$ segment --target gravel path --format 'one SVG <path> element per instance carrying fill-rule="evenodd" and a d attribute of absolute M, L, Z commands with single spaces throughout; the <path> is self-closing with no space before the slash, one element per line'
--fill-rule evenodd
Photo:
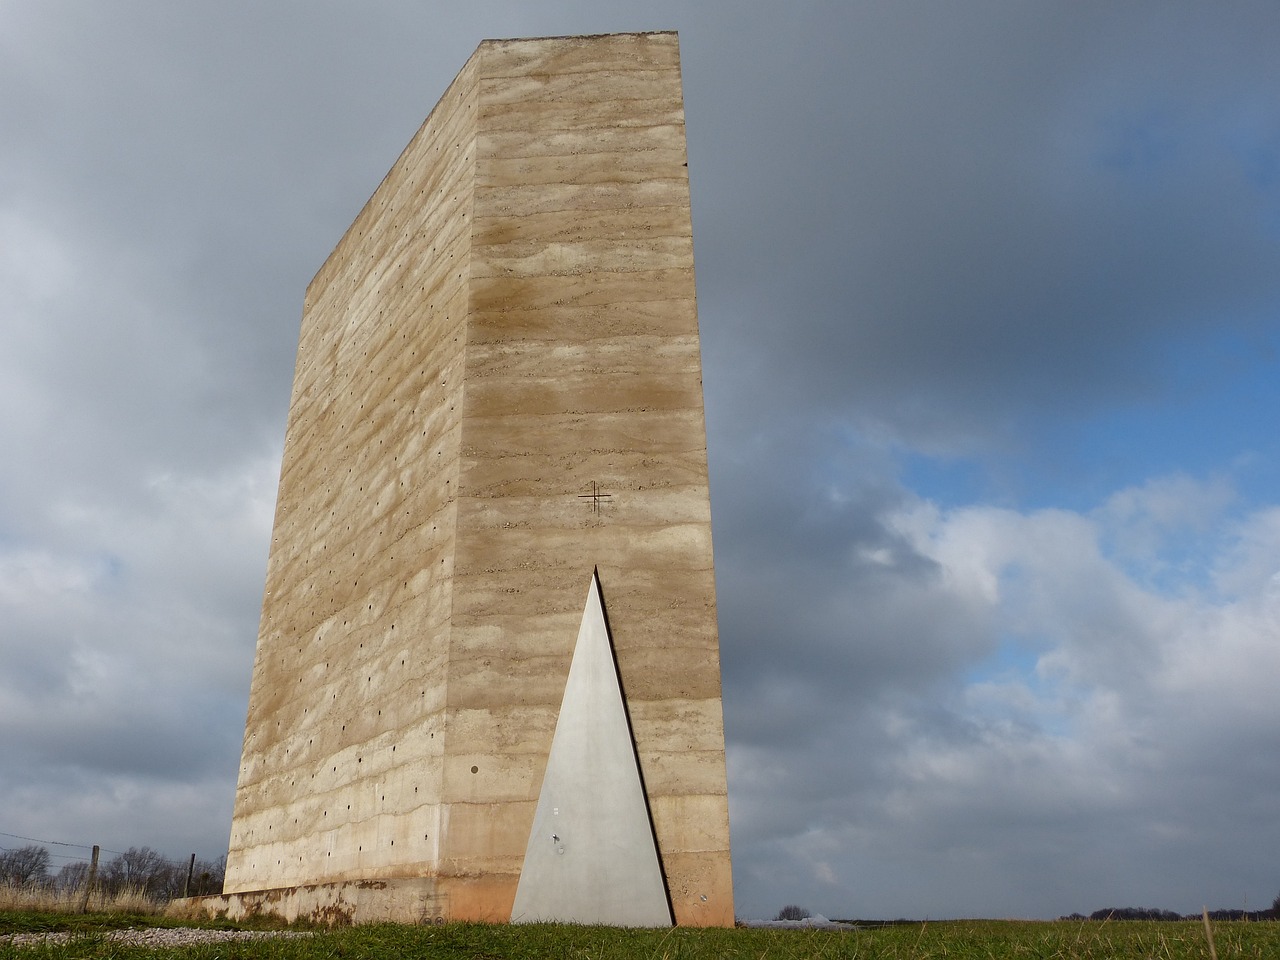
<path fill-rule="evenodd" d="M 147 928 L 110 931 L 103 934 L 108 940 L 124 944 L 155 947 L 170 947 L 276 937 L 302 937 L 312 935 L 305 932 L 275 931 L 236 931 L 187 928 Z M 97 933 L 37 933 L 0 936 L 0 944 L 27 945 L 64 943 L 75 937 L 98 936 Z"/>

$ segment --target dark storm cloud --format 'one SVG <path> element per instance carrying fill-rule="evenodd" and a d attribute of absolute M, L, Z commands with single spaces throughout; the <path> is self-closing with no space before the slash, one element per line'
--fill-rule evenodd
<path fill-rule="evenodd" d="M 796 17 L 799 38 L 749 47 L 752 70 L 733 74 L 743 111 L 706 120 L 735 149 L 734 159 L 695 187 L 695 200 L 731 228 L 699 249 L 705 300 L 721 293 L 740 314 L 706 330 L 711 352 L 734 356 L 745 342 L 769 357 L 769 382 L 747 373 L 733 398 L 754 408 L 831 409 L 943 447 L 1016 426 L 1023 412 L 1060 412 L 1068 403 L 1078 416 L 1110 402 L 1149 396 L 1165 383 L 1160 346 L 1170 339 L 1265 323 L 1274 292 L 1276 190 L 1248 169 L 1275 147 L 1274 117 L 1260 118 L 1256 78 L 1276 72 L 1266 53 L 1275 37 L 1251 18 L 1231 19 L 1181 6 L 1146 16 L 1077 7 L 1049 10 L 1009 4 L 983 17 L 922 4 Z"/>

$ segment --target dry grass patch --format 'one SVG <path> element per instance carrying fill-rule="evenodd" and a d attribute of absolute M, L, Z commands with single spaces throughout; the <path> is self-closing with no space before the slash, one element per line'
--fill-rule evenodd
<path fill-rule="evenodd" d="M 135 915 L 152 915 L 162 913 L 166 904 L 149 897 L 140 889 L 132 888 L 111 894 L 100 891 L 92 892 L 86 901 L 80 889 L 56 890 L 46 887 L 18 886 L 10 884 L 0 884 L 0 911 L 76 914 L 81 912 L 106 913 L 125 913 Z"/>

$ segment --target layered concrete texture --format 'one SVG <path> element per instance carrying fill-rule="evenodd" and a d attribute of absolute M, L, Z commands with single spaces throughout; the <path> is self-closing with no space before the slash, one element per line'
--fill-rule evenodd
<path fill-rule="evenodd" d="M 306 295 L 228 862 L 224 907 L 356 919 L 510 919 L 583 615 L 583 597 L 596 569 L 667 899 L 676 924 L 728 925 L 733 919 L 713 564 L 678 38 L 660 33 L 484 42 L 472 56 L 313 280 Z"/>

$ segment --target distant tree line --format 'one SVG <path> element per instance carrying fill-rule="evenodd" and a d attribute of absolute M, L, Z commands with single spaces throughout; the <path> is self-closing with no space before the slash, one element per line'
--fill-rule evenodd
<path fill-rule="evenodd" d="M 1144 908 L 1128 907 L 1126 908 L 1107 908 L 1095 911 L 1089 915 L 1088 919 L 1100 921 L 1111 920 L 1177 921 L 1184 919 L 1182 915 L 1177 912 L 1155 908 Z"/>
<path fill-rule="evenodd" d="M 185 887 L 189 896 L 196 896 L 221 893 L 225 870 L 225 857 L 215 861 L 196 860 L 193 869 L 189 860 L 181 862 L 170 860 L 146 846 L 127 851 L 100 862 L 94 888 L 110 896 L 132 892 L 157 901 L 165 901 L 183 896 Z M 46 847 L 34 845 L 0 851 L 0 885 L 65 892 L 80 891 L 88 878 L 89 862 L 75 862 L 64 865 L 55 873 L 51 871 L 51 857 Z M 189 869 L 192 873 L 189 888 L 187 882 Z"/>
<path fill-rule="evenodd" d="M 1174 911 L 1152 908 L 1127 908 L 1109 908 L 1097 910 L 1087 916 L 1077 913 L 1059 918 L 1065 920 L 1090 920 L 1097 921 L 1120 920 L 1164 921 L 1199 920 L 1203 914 L 1182 915 Z M 1276 896 L 1270 909 L 1251 911 L 1240 909 L 1223 909 L 1208 911 L 1209 918 L 1214 921 L 1267 920 L 1280 919 L 1280 896 Z"/>

